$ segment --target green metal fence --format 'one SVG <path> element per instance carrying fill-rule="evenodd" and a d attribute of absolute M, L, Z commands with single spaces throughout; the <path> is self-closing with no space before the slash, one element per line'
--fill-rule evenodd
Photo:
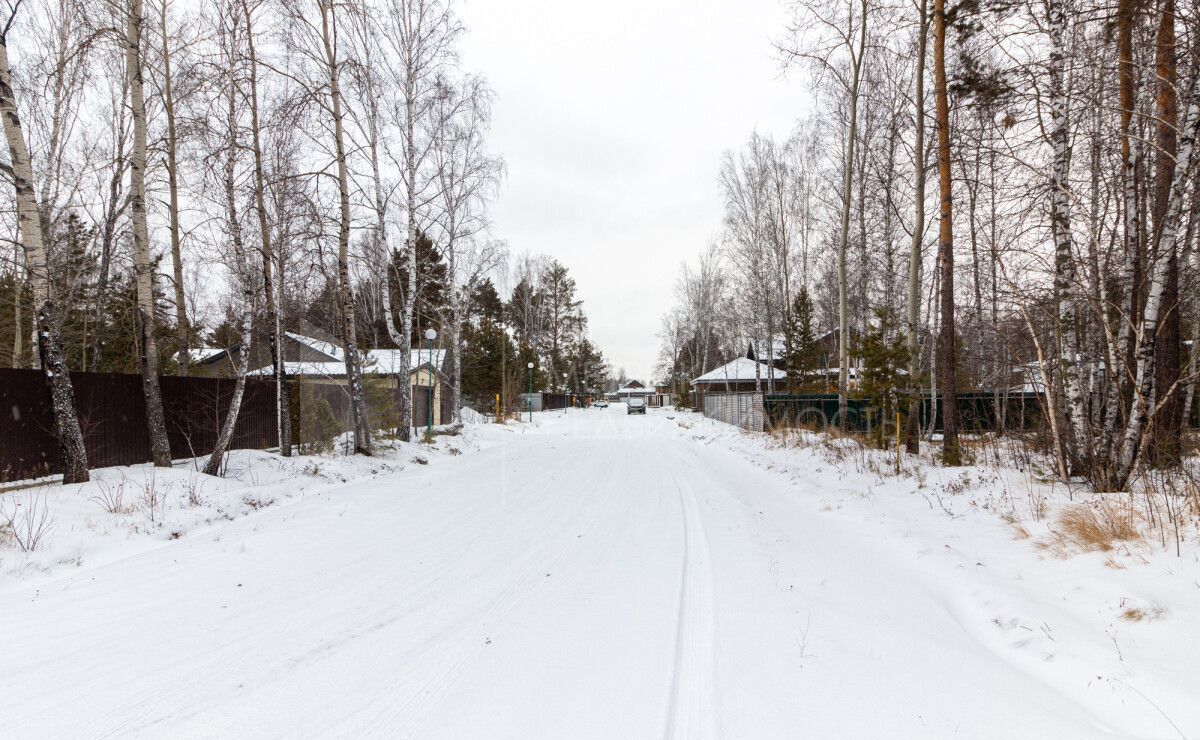
<path fill-rule="evenodd" d="M 1006 430 L 1034 430 L 1043 420 L 1042 395 L 1035 393 L 1010 393 L 973 392 L 958 394 L 957 401 L 960 429 L 964 432 Z M 776 394 L 764 396 L 764 409 L 768 426 L 812 426 L 818 428 L 841 426 L 838 398 L 838 394 Z M 883 412 L 873 399 L 848 398 L 846 430 L 865 433 L 895 422 L 891 419 L 883 420 Z M 926 395 L 921 400 L 921 428 L 928 428 L 932 405 L 930 396 Z M 939 400 L 934 426 L 935 431 L 942 429 L 942 405 Z M 907 400 L 901 399 L 899 410 L 903 419 L 907 418 Z"/>

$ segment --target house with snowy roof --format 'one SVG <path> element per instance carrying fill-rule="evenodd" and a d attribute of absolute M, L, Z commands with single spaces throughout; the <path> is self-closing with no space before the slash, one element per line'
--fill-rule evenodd
<path fill-rule="evenodd" d="M 286 377 L 319 385 L 348 386 L 344 349 L 337 338 L 311 325 L 301 325 L 294 331 L 283 331 L 281 342 Z M 413 348 L 409 357 L 409 383 L 413 401 L 413 419 L 421 425 L 429 418 L 432 404 L 433 425 L 449 423 L 451 417 L 449 379 L 446 365 L 448 353 L 443 349 Z M 402 353 L 399 349 L 368 349 L 361 352 L 363 375 L 367 382 L 386 385 L 399 393 Z M 241 345 L 234 345 L 206 357 L 192 366 L 193 375 L 213 377 L 233 377 L 241 360 Z M 267 341 L 256 338 L 250 357 L 249 377 L 273 377 L 275 370 Z"/>
<path fill-rule="evenodd" d="M 692 379 L 691 384 L 694 391 L 699 394 L 710 392 L 727 393 L 746 393 L 755 392 L 760 387 L 765 390 L 772 373 L 776 383 L 781 385 L 787 376 L 785 371 L 772 368 L 767 363 L 744 357 L 739 357 L 696 378 Z"/>

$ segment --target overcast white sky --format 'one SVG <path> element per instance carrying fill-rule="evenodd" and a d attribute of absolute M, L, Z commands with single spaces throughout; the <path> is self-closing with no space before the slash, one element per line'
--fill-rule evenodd
<path fill-rule="evenodd" d="M 722 151 L 739 146 L 754 129 L 783 137 L 811 103 L 796 74 L 782 78 L 771 47 L 788 16 L 778 0 L 610 0 L 602 4 L 564 0 L 464 0 L 458 7 L 469 29 L 463 48 L 466 68 L 485 73 L 498 95 L 491 146 L 507 160 L 507 177 L 493 214 L 497 235 L 507 240 L 514 252 L 546 253 L 562 261 L 576 278 L 593 338 L 613 365 L 645 380 L 652 374 L 658 350 L 659 319 L 672 305 L 672 288 L 680 263 L 695 256 L 720 229 L 721 205 L 716 178 Z"/>

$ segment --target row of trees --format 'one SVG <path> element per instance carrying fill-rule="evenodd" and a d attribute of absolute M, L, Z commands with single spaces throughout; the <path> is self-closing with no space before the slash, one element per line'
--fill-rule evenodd
<path fill-rule="evenodd" d="M 719 181 L 727 204 L 722 235 L 677 281 L 677 306 L 664 320 L 663 370 L 691 378 L 736 352 L 747 338 L 782 346 L 791 367 L 804 366 L 813 334 L 835 331 L 837 388 L 843 407 L 853 391 L 849 371 L 870 354 L 901 366 L 895 391 L 908 399 L 907 450 L 920 450 L 917 406 L 922 387 L 941 402 L 945 430 L 940 454 L 948 465 L 961 461 L 955 398 L 960 389 L 996 391 L 1024 384 L 1042 393 L 1058 474 L 1063 480 L 1082 475 L 1099 490 L 1123 490 L 1141 465 L 1176 466 L 1195 399 L 1200 322 L 1194 295 L 1179 288 L 1196 276 L 1200 219 L 1194 148 L 1200 117 L 1200 15 L 1169 0 L 1111 5 L 1075 0 L 1040 0 L 1032 4 L 800 0 L 792 4 L 792 22 L 776 46 L 784 66 L 807 77 L 818 105 L 783 142 L 757 133 L 723 160 Z"/>
<path fill-rule="evenodd" d="M 171 464 L 157 379 L 164 370 L 186 374 L 206 341 L 205 319 L 224 318 L 213 330 L 241 345 L 238 390 L 207 468 L 216 471 L 232 433 L 255 337 L 268 344 L 278 386 L 281 448 L 292 450 L 280 334 L 287 320 L 324 312 L 324 324 L 343 344 L 356 452 L 370 454 L 372 445 L 363 389 L 361 348 L 382 333 L 387 343 L 407 351 L 424 325 L 436 321 L 447 335 L 455 410 L 461 405 L 463 341 L 472 295 L 502 260 L 505 247 L 488 233 L 487 207 L 502 174 L 502 163 L 485 148 L 492 94 L 483 78 L 462 70 L 456 50 L 464 29 L 445 0 L 279 0 L 207 0 L 197 5 L 157 0 L 17 0 L 0 17 L 0 106 L 8 152 L 3 171 L 14 186 L 13 208 L 4 215 L 13 246 L 0 263 L 0 332 L 11 341 L 10 364 L 43 368 L 50 384 L 57 433 L 65 452 L 65 482 L 87 480 L 87 463 L 68 370 L 134 370 L 142 374 L 154 464 Z M 399 425 L 403 434 L 411 428 L 412 399 L 403 383 Z M 443 292 L 433 301 L 420 291 L 440 279 Z"/>

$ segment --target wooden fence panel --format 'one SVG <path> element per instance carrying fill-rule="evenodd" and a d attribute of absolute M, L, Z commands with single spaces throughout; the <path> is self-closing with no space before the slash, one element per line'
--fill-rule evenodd
<path fill-rule="evenodd" d="M 90 468 L 149 462 L 150 452 L 141 375 L 101 373 L 71 373 Z M 61 472 L 61 452 L 54 429 L 46 382 L 41 370 L 0 369 L 0 479 L 12 480 Z M 166 424 L 173 459 L 202 456 L 211 452 L 236 384 L 233 379 L 166 376 L 160 378 Z M 230 449 L 263 448 L 277 446 L 275 386 L 271 379 L 248 379 L 246 389 Z"/>

